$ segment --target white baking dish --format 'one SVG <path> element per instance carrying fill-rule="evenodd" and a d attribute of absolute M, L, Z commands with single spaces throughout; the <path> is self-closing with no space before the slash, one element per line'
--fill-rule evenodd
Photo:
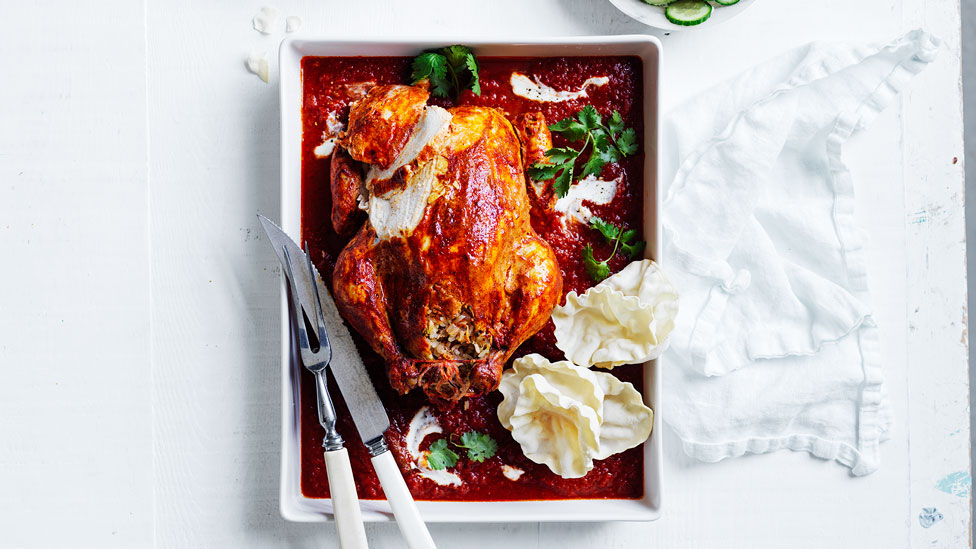
<path fill-rule="evenodd" d="M 319 39 L 307 37 L 293 37 L 283 40 L 280 49 L 281 160 L 281 226 L 291 237 L 300 238 L 302 95 L 301 59 L 305 56 L 414 56 L 424 49 L 459 43 L 470 45 L 479 56 L 555 57 L 559 56 L 634 55 L 643 59 L 644 113 L 644 233 L 650 256 L 659 259 L 661 247 L 658 186 L 660 42 L 654 36 L 623 36 L 481 40 L 453 37 L 401 39 Z M 653 434 L 644 446 L 644 497 L 639 500 L 579 500 L 500 502 L 418 502 L 420 511 L 428 522 L 644 521 L 658 519 L 661 506 L 662 458 L 661 414 L 656 362 L 645 365 L 645 401 L 655 410 Z M 288 305 L 282 288 L 282 403 L 281 514 L 286 519 L 296 521 L 332 521 L 331 500 L 304 498 L 299 487 L 301 471 L 298 386 L 300 370 L 289 331 Z M 391 509 L 386 501 L 362 501 L 363 517 L 368 521 L 392 521 Z"/>

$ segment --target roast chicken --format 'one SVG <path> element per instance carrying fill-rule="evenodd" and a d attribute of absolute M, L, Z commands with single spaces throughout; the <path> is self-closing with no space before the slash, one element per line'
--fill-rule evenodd
<path fill-rule="evenodd" d="M 546 323 L 562 292 L 562 279 L 553 249 L 532 230 L 524 166 L 542 159 L 552 140 L 541 114 L 525 115 L 516 119 L 517 130 L 498 109 L 465 105 L 449 109 L 427 104 L 428 92 L 424 86 L 376 86 L 350 107 L 348 129 L 340 135 L 331 161 L 332 223 L 338 234 L 355 234 L 337 258 L 333 280 L 335 300 L 342 315 L 385 361 L 390 384 L 402 394 L 419 387 L 432 403 L 445 409 L 467 396 L 485 394 L 498 388 L 504 364 L 517 347 Z M 545 207 L 549 198 L 543 188 L 531 187 L 532 199 Z"/>

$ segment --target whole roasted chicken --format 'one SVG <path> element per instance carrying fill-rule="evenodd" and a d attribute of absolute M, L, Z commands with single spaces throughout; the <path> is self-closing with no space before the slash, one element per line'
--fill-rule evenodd
<path fill-rule="evenodd" d="M 524 166 L 541 159 L 552 141 L 541 115 L 524 115 L 516 120 L 517 129 L 496 109 L 464 105 L 448 110 L 427 104 L 428 92 L 424 86 L 376 86 L 350 108 L 347 130 L 340 135 L 331 163 L 332 223 L 339 234 L 356 234 L 337 258 L 333 282 L 336 304 L 345 318 L 386 361 L 389 383 L 402 394 L 420 386 L 434 405 L 450 407 L 463 397 L 487 393 L 498 388 L 504 364 L 517 347 L 544 325 L 561 295 L 562 279 L 553 249 L 531 229 Z M 532 188 L 533 198 L 544 193 Z"/>

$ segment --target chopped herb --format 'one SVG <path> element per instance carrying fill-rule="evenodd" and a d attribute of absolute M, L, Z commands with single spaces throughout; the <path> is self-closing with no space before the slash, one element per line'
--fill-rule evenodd
<path fill-rule="evenodd" d="M 643 251 L 646 244 L 644 241 L 636 240 L 637 234 L 636 230 L 629 230 L 622 233 L 619 240 L 621 249 L 626 256 L 633 260 L 638 258 Z"/>
<path fill-rule="evenodd" d="M 452 467 L 457 463 L 459 456 L 449 448 L 447 439 L 439 439 L 432 444 L 426 457 L 427 462 L 431 469 L 438 470 L 442 470 L 448 467 Z"/>
<path fill-rule="evenodd" d="M 432 94 L 439 97 L 459 96 L 463 89 L 471 89 L 475 94 L 480 96 L 481 92 L 478 63 L 475 56 L 468 47 L 460 45 L 455 45 L 422 53 L 413 60 L 412 67 L 411 82 L 415 84 L 423 80 L 429 80 Z"/>
<path fill-rule="evenodd" d="M 460 444 L 453 444 L 458 447 L 467 449 L 467 456 L 471 460 L 479 463 L 491 458 L 496 454 L 498 446 L 496 442 L 489 435 L 480 433 L 475 431 L 470 431 L 463 434 L 460 439 Z"/>
<path fill-rule="evenodd" d="M 590 277 L 597 282 L 599 282 L 605 279 L 609 276 L 610 272 L 608 260 L 598 261 L 594 258 L 592 246 L 588 243 L 584 248 L 582 253 L 584 261 L 585 268 Z"/>
<path fill-rule="evenodd" d="M 602 234 L 609 244 L 613 244 L 615 240 L 617 240 L 620 235 L 620 228 L 612 224 L 605 221 L 601 218 L 596 216 L 592 216 L 589 221 L 591 227 L 595 229 Z"/>
<path fill-rule="evenodd" d="M 553 148 L 547 151 L 548 162 L 532 164 L 528 171 L 530 178 L 539 181 L 554 179 L 553 188 L 559 198 L 565 196 L 574 180 L 578 180 L 590 176 L 598 177 L 605 165 L 618 162 L 621 158 L 635 154 L 638 149 L 636 132 L 631 128 L 625 128 L 622 117 L 618 111 L 614 111 L 605 125 L 598 111 L 592 105 L 587 105 L 577 113 L 576 118 L 566 118 L 549 126 L 550 130 L 560 134 L 570 142 L 584 141 L 580 149 L 564 148 Z M 578 175 L 576 175 L 576 163 L 588 146 L 592 147 L 590 153 Z"/>
<path fill-rule="evenodd" d="M 447 60 L 443 55 L 432 52 L 425 52 L 415 58 L 412 65 L 413 71 L 411 77 L 413 84 L 426 78 L 430 81 L 432 93 L 437 96 L 446 97 L 450 91 L 450 83 L 447 79 Z"/>
<path fill-rule="evenodd" d="M 598 260 L 594 257 L 592 248 L 588 243 L 584 248 L 582 254 L 586 271 L 594 281 L 600 282 L 608 277 L 610 273 L 609 262 L 617 253 L 618 249 L 625 255 L 631 259 L 637 259 L 647 243 L 637 240 L 637 230 L 624 230 L 596 216 L 591 216 L 590 221 L 590 226 L 599 232 L 609 244 L 613 245 L 613 251 L 609 257 L 604 260 Z"/>

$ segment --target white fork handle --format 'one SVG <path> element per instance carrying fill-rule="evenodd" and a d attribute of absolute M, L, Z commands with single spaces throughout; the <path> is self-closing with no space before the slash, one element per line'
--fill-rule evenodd
<path fill-rule="evenodd" d="M 409 549 L 437 549 L 408 489 L 400 471 L 392 455 L 388 450 L 372 458 L 372 463 L 387 498 L 391 506 L 401 532 L 407 543 Z"/>
<path fill-rule="evenodd" d="M 344 447 L 337 450 L 325 452 L 325 460 L 334 515 L 341 549 L 367 549 L 367 540 L 360 507 L 358 495 L 354 481 L 348 452 Z"/>

